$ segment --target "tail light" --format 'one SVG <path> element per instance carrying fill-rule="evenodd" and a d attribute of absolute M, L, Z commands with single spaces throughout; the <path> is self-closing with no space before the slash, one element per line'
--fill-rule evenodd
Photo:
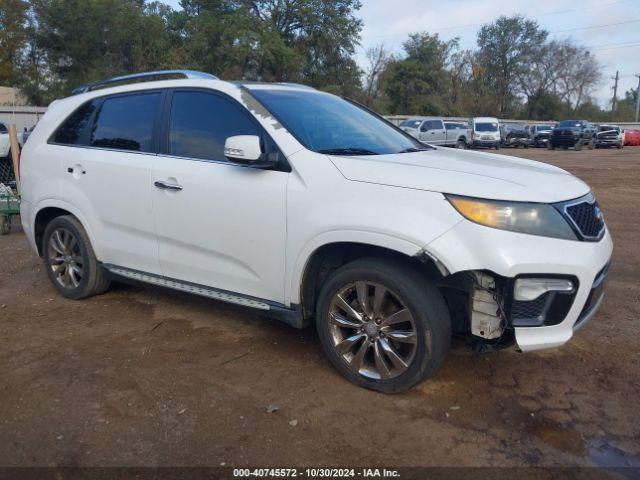
<path fill-rule="evenodd" d="M 475 135 L 475 133 L 473 129 L 472 129 L 470 133 L 471 140 L 473 140 Z"/>

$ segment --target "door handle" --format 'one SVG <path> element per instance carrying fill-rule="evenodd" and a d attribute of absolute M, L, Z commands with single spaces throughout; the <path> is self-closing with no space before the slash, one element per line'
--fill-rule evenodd
<path fill-rule="evenodd" d="M 178 184 L 174 184 L 162 181 L 154 181 L 154 186 L 161 189 L 179 191 L 183 190 L 182 186 Z"/>

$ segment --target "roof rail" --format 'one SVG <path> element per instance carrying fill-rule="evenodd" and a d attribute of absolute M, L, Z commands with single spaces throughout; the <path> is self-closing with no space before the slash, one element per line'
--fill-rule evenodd
<path fill-rule="evenodd" d="M 214 75 L 204 72 L 189 70 L 163 70 L 119 76 L 89 84 L 79 86 L 72 91 L 72 95 L 83 93 L 94 90 L 107 87 L 114 84 L 123 83 L 133 83 L 137 80 L 146 81 L 151 81 L 159 78 L 157 77 L 180 76 L 186 79 L 219 79 Z"/>

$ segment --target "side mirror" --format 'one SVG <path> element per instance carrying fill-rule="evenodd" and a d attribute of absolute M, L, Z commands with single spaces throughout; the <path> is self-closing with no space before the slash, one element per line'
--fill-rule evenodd
<path fill-rule="evenodd" d="M 225 140 L 224 151 L 225 156 L 231 161 L 250 162 L 258 160 L 262 154 L 259 137 L 252 135 L 239 135 L 229 137 Z"/>
<path fill-rule="evenodd" d="M 260 137 L 255 135 L 239 135 L 229 137 L 225 140 L 224 151 L 225 156 L 229 161 L 250 167 L 257 168 L 266 168 L 273 167 L 278 163 L 268 158 L 272 156 L 265 154 L 262 150 Z"/>

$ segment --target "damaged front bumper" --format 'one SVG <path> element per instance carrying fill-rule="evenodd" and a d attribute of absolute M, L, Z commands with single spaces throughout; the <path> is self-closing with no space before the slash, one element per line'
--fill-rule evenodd
<path fill-rule="evenodd" d="M 490 229 L 468 222 L 463 223 L 425 247 L 431 256 L 437 258 L 451 274 L 442 280 L 441 285 L 453 316 L 458 318 L 453 331 L 465 331 L 482 350 L 502 347 L 515 342 L 520 350 L 527 351 L 557 347 L 567 342 L 577 330 L 593 317 L 602 302 L 612 251 L 612 243 L 608 230 L 599 242 L 585 242 L 562 240 Z M 468 242 L 469 237 L 476 241 Z M 469 270 L 468 265 L 476 267 Z"/>

